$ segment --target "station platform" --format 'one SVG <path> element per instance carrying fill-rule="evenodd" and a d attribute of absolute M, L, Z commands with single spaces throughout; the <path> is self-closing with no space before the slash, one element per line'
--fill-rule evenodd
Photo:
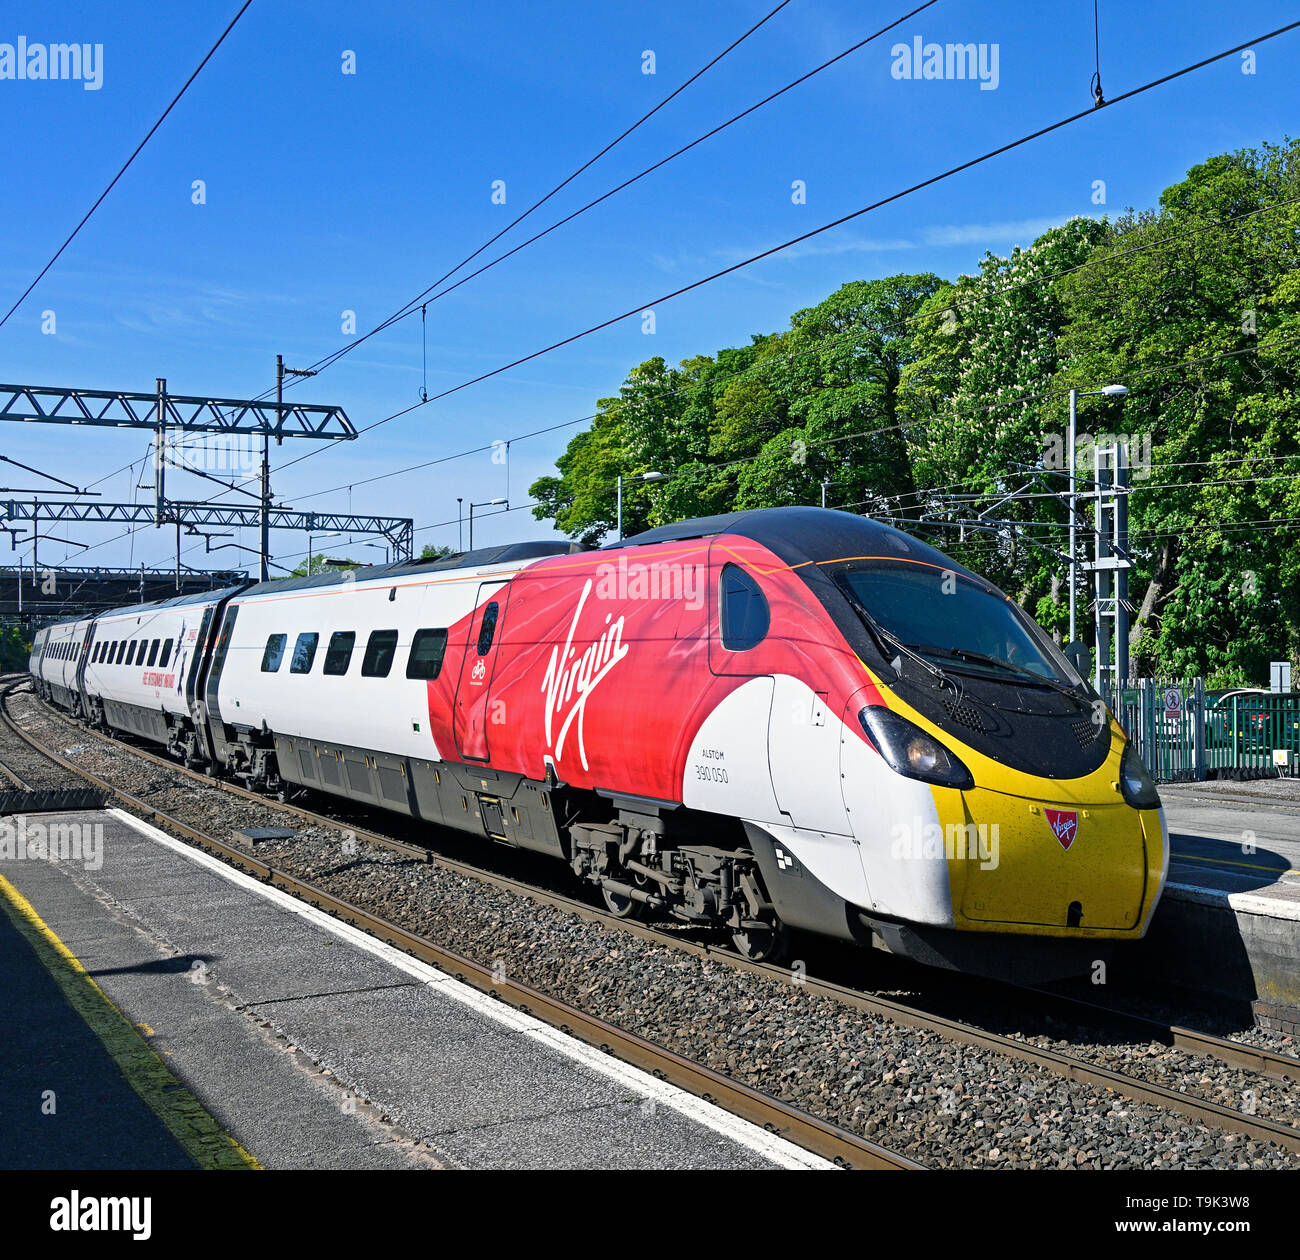
<path fill-rule="evenodd" d="M 1290 1033 L 1300 1033 L 1300 779 L 1269 779 L 1237 782 L 1224 780 L 1160 785 L 1159 789 L 1171 838 L 1170 879 L 1140 954 L 1152 978 L 1250 1003 L 1260 1023 Z"/>
<path fill-rule="evenodd" d="M 0 858 L 0 995 L 6 1030 L 0 1064 L 0 1167 L 52 1169 L 231 1168 L 831 1168 L 816 1156 L 577 1041 L 117 810 L 28 818 L 99 838 L 75 859 L 23 854 Z"/>

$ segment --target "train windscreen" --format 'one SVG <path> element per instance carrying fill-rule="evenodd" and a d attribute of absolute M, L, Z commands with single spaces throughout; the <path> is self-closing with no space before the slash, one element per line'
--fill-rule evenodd
<path fill-rule="evenodd" d="M 997 590 L 951 570 L 907 562 L 883 561 L 855 565 L 836 574 L 836 581 L 875 624 L 908 648 L 946 670 L 1009 682 L 1041 680 L 1069 688 L 1084 686 L 1082 679 L 1046 635 L 1013 602 Z"/>

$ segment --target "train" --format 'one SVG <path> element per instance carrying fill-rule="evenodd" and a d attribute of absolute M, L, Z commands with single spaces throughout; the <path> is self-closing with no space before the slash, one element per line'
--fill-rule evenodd
<path fill-rule="evenodd" d="M 802 933 L 870 946 L 934 967 L 1023 980 L 1086 974 L 1119 943 L 1144 937 L 1168 874 L 1169 837 L 1156 786 L 1115 717 L 1044 630 L 999 589 L 927 543 L 888 524 L 841 511 L 795 507 L 742 511 L 667 525 L 597 549 L 538 540 L 434 558 L 261 582 L 108 611 L 42 629 L 29 666 L 41 695 L 86 723 L 158 744 L 184 763 L 281 797 L 314 790 L 560 860 L 619 917 L 655 913 L 721 931 L 746 958 L 771 959 Z"/>

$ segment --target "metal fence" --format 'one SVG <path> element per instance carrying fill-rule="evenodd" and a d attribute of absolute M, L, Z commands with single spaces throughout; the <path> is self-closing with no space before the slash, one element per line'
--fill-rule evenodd
<path fill-rule="evenodd" d="M 1209 777 L 1265 777 L 1296 774 L 1300 764 L 1300 693 L 1238 692 L 1207 692 L 1202 678 L 1188 679 L 1128 679 L 1120 686 L 1103 679 L 1102 694 L 1120 724 L 1134 742 L 1147 767 L 1158 781 L 1197 780 Z"/>

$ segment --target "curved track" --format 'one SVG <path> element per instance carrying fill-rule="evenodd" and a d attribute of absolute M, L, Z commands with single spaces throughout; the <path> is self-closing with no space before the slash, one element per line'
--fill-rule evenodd
<path fill-rule="evenodd" d="M 523 1011 L 691 1093 L 763 1127 L 846 1168 L 916 1170 L 924 1165 L 800 1110 L 536 990 L 495 974 L 493 970 L 386 920 L 371 911 L 349 903 L 308 882 L 250 856 L 79 767 L 17 726 L 8 712 L 7 701 L 16 684 L 11 679 L 0 696 L 0 720 L 8 733 L 66 772 L 109 793 L 133 813 L 166 828 L 275 887 L 281 888 Z M 328 818 L 223 783 L 221 787 L 291 814 L 337 826 Z M 213 785 L 212 780 L 119 741 L 111 741 L 163 766 Z M 368 832 L 364 837 L 408 853 L 413 847 Z M 28 782 L 5 767 L 15 786 L 27 788 Z"/>
<path fill-rule="evenodd" d="M 800 983 L 807 991 L 906 1026 L 927 1030 L 955 1042 L 988 1049 L 1074 1082 L 1111 1090 L 1134 1101 L 1151 1104 L 1221 1130 L 1237 1133 L 1300 1153 L 1300 1129 L 1239 1111 L 1066 1053 L 945 1016 L 916 1003 L 901 1002 L 767 963 L 757 963 L 650 925 L 618 917 L 582 901 L 464 862 L 330 815 L 274 799 L 199 773 L 133 744 L 86 728 L 46 705 L 46 712 L 79 734 L 104 741 L 168 771 L 292 817 L 333 828 L 346 827 L 363 840 L 445 868 L 649 940 L 788 983 Z M 486 968 L 389 923 L 370 911 L 345 903 L 175 819 L 67 761 L 13 724 L 5 705 L 13 682 L 0 698 L 0 720 L 25 743 L 66 770 L 113 793 L 134 812 L 167 826 L 225 858 L 330 910 L 405 949 L 644 1067 L 646 1063 L 610 1039 L 641 1040 L 526 987 L 497 984 Z M 1035 1008 L 1051 1007 L 1063 1021 L 1105 1023 L 1135 1041 L 1157 1043 L 1275 1079 L 1300 1080 L 1300 1059 L 1069 997 L 1032 990 Z M 725 1089 L 748 1091 L 707 1068 L 695 1067 L 707 1076 L 692 1082 L 688 1062 L 643 1042 L 637 1053 L 667 1054 L 673 1061 L 669 1080 L 752 1119 L 756 1117 L 727 1100 Z M 872 1163 L 842 1150 L 827 1156 L 852 1167 L 919 1166 L 899 1156 L 900 1163 Z M 826 1151 L 798 1134 L 797 1125 L 776 1124 L 768 1117 L 758 1120 L 812 1150 Z M 881 1149 L 800 1111 L 796 1115 L 881 1153 Z M 553 1017 L 545 1012 L 552 1006 L 563 1009 Z M 582 1031 L 585 1023 L 595 1026 L 591 1036 Z"/>

